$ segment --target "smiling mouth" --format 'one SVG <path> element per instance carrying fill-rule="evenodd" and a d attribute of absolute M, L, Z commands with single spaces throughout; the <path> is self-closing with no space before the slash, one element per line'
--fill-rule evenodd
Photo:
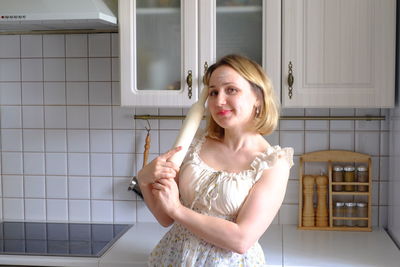
<path fill-rule="evenodd" d="M 217 113 L 219 115 L 225 115 L 229 113 L 231 111 L 229 110 L 222 110 Z"/>

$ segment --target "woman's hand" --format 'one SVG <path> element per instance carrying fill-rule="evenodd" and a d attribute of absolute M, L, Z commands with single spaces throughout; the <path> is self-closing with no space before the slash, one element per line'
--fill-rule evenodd
<path fill-rule="evenodd" d="M 157 181 L 162 178 L 175 178 L 179 171 L 179 167 L 174 164 L 173 162 L 169 162 L 168 159 L 173 155 L 182 149 L 182 147 L 178 147 L 174 148 L 159 156 L 152 161 L 140 170 L 138 174 L 137 173 L 137 178 L 140 184 L 146 186 Z"/>
<path fill-rule="evenodd" d="M 156 181 L 152 186 L 152 192 L 153 194 L 160 204 L 160 207 L 168 214 L 173 217 L 173 213 L 177 211 L 181 206 L 179 198 L 179 189 L 175 180 L 173 179 L 162 178 Z"/>

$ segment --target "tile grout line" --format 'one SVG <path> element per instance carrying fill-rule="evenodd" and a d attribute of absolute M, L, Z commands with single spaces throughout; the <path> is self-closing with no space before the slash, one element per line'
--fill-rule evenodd
<path fill-rule="evenodd" d="M 282 266 L 284 266 L 284 225 L 281 225 L 281 242 L 282 240 L 281 247 L 281 252 L 282 250 L 281 254 Z"/>
<path fill-rule="evenodd" d="M 382 150 L 381 144 L 382 140 L 381 136 L 382 130 L 382 123 L 379 123 L 379 135 L 378 140 L 379 146 L 379 150 L 378 155 L 379 153 L 378 171 L 378 178 L 379 176 L 378 183 L 378 223 L 377 221 L 378 226 L 381 226 L 381 204 L 381 193 L 380 195 L 381 187 L 381 172 L 380 168 L 381 164 L 381 148 Z M 381 116 L 381 113 L 382 109 L 379 109 L 379 113 Z"/>
<path fill-rule="evenodd" d="M 22 86 L 23 82 L 22 75 L 22 37 L 23 36 L 19 35 L 20 49 L 20 61 L 19 59 L 20 65 L 20 79 L 21 99 L 21 113 L 20 117 L 21 121 L 21 136 L 22 140 L 21 141 L 21 156 L 22 162 L 21 160 L 22 166 L 22 186 L 23 206 L 23 214 L 24 212 L 23 219 L 25 220 L 27 216 L 25 201 L 25 193 L 26 195 L 25 188 L 25 179 L 24 154 L 25 156 L 24 145 L 23 134 L 24 130 L 23 123 L 23 118 L 22 91 Z"/>
<path fill-rule="evenodd" d="M 88 164 L 89 184 L 89 192 L 90 196 L 89 209 L 90 207 L 89 216 L 89 220 L 92 224 L 93 220 L 93 208 L 92 191 L 93 193 L 92 185 L 93 181 L 92 172 L 92 162 L 91 141 L 91 136 L 90 115 L 90 104 L 89 106 L 90 100 L 90 93 L 89 89 L 90 89 L 89 83 L 90 79 L 89 74 L 90 76 L 89 70 L 90 72 L 89 65 L 89 35 L 87 34 L 85 35 L 86 43 L 86 50 L 87 56 L 86 54 L 87 70 L 87 95 L 88 99 L 87 103 L 88 117 L 88 152 L 89 160 Z"/>
<path fill-rule="evenodd" d="M 70 181 L 70 167 L 68 143 L 68 135 L 67 118 L 68 120 L 67 111 L 67 51 L 66 49 L 67 43 L 66 39 L 67 35 L 65 34 L 61 36 L 63 36 L 64 52 L 64 82 L 63 80 L 64 86 L 64 91 L 65 119 L 65 129 L 63 129 L 65 132 L 65 146 L 66 162 L 66 179 L 67 201 L 67 210 L 68 214 L 67 218 L 68 222 L 71 222 L 71 215 L 70 194 L 70 187 L 69 189 Z"/>
<path fill-rule="evenodd" d="M 41 54 L 42 68 L 42 94 L 43 100 L 42 98 L 43 116 L 43 146 L 44 166 L 44 174 L 45 180 L 44 178 L 45 184 L 45 219 L 47 222 L 48 218 L 48 203 L 47 199 L 48 195 L 47 182 L 48 182 L 47 167 L 47 155 L 46 148 L 45 127 L 45 96 L 44 83 L 45 85 L 44 78 L 44 61 L 43 57 L 44 53 L 43 35 L 39 35 L 41 36 L 41 48 L 42 56 Z"/>
<path fill-rule="evenodd" d="M 110 33 L 106 35 L 109 37 L 109 44 L 110 70 L 110 81 L 111 79 L 110 86 L 110 101 L 111 123 L 111 168 L 112 188 L 112 211 L 113 215 L 112 222 L 115 223 L 116 214 L 115 210 L 116 205 L 115 192 L 115 181 L 114 172 L 115 168 L 114 153 L 114 146 L 113 142 L 114 138 L 113 117 L 113 110 L 112 105 L 113 101 L 112 86 L 112 74 L 113 70 L 112 61 L 111 55 L 112 57 L 112 37 Z"/>

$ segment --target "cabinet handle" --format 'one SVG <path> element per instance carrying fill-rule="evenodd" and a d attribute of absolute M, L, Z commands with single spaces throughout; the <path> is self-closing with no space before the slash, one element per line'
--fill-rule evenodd
<path fill-rule="evenodd" d="M 190 70 L 189 69 L 188 74 L 186 78 L 186 82 L 188 86 L 188 96 L 190 100 L 192 96 L 192 71 Z"/>
<path fill-rule="evenodd" d="M 287 80 L 289 88 L 288 86 L 288 93 L 289 99 L 291 99 L 293 94 L 293 89 L 294 77 L 292 71 L 292 62 L 290 61 L 288 65 L 288 76 Z"/>
<path fill-rule="evenodd" d="M 208 65 L 207 61 L 205 61 L 204 66 L 204 75 L 206 73 L 208 69 Z"/>

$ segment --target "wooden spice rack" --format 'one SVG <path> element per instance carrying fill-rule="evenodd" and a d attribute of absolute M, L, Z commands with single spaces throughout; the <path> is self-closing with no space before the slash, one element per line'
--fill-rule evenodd
<path fill-rule="evenodd" d="M 307 153 L 300 156 L 300 162 L 299 171 L 300 175 L 299 184 L 299 212 L 298 229 L 311 230 L 328 230 L 351 231 L 372 231 L 371 219 L 372 209 L 372 201 L 371 197 L 372 187 L 372 169 L 371 158 L 369 155 L 345 150 L 325 150 L 323 151 L 319 151 Z M 304 173 L 305 164 L 314 162 L 317 163 L 327 163 L 327 168 L 324 175 L 328 177 L 327 203 L 328 207 L 328 226 L 303 226 L 303 183 L 303 177 L 310 175 L 317 176 L 321 174 Z M 334 197 L 353 197 L 351 198 L 359 197 L 366 198 L 368 217 L 333 217 Z M 363 165 L 367 166 L 368 172 L 368 183 L 354 182 L 333 182 L 332 177 L 333 165 L 352 165 L 356 167 L 359 165 Z M 367 186 L 367 192 L 350 191 L 352 192 L 344 191 L 336 192 L 332 189 L 334 185 L 354 185 L 357 189 L 357 186 L 361 185 Z M 334 226 L 334 220 L 367 220 L 367 226 Z"/>

